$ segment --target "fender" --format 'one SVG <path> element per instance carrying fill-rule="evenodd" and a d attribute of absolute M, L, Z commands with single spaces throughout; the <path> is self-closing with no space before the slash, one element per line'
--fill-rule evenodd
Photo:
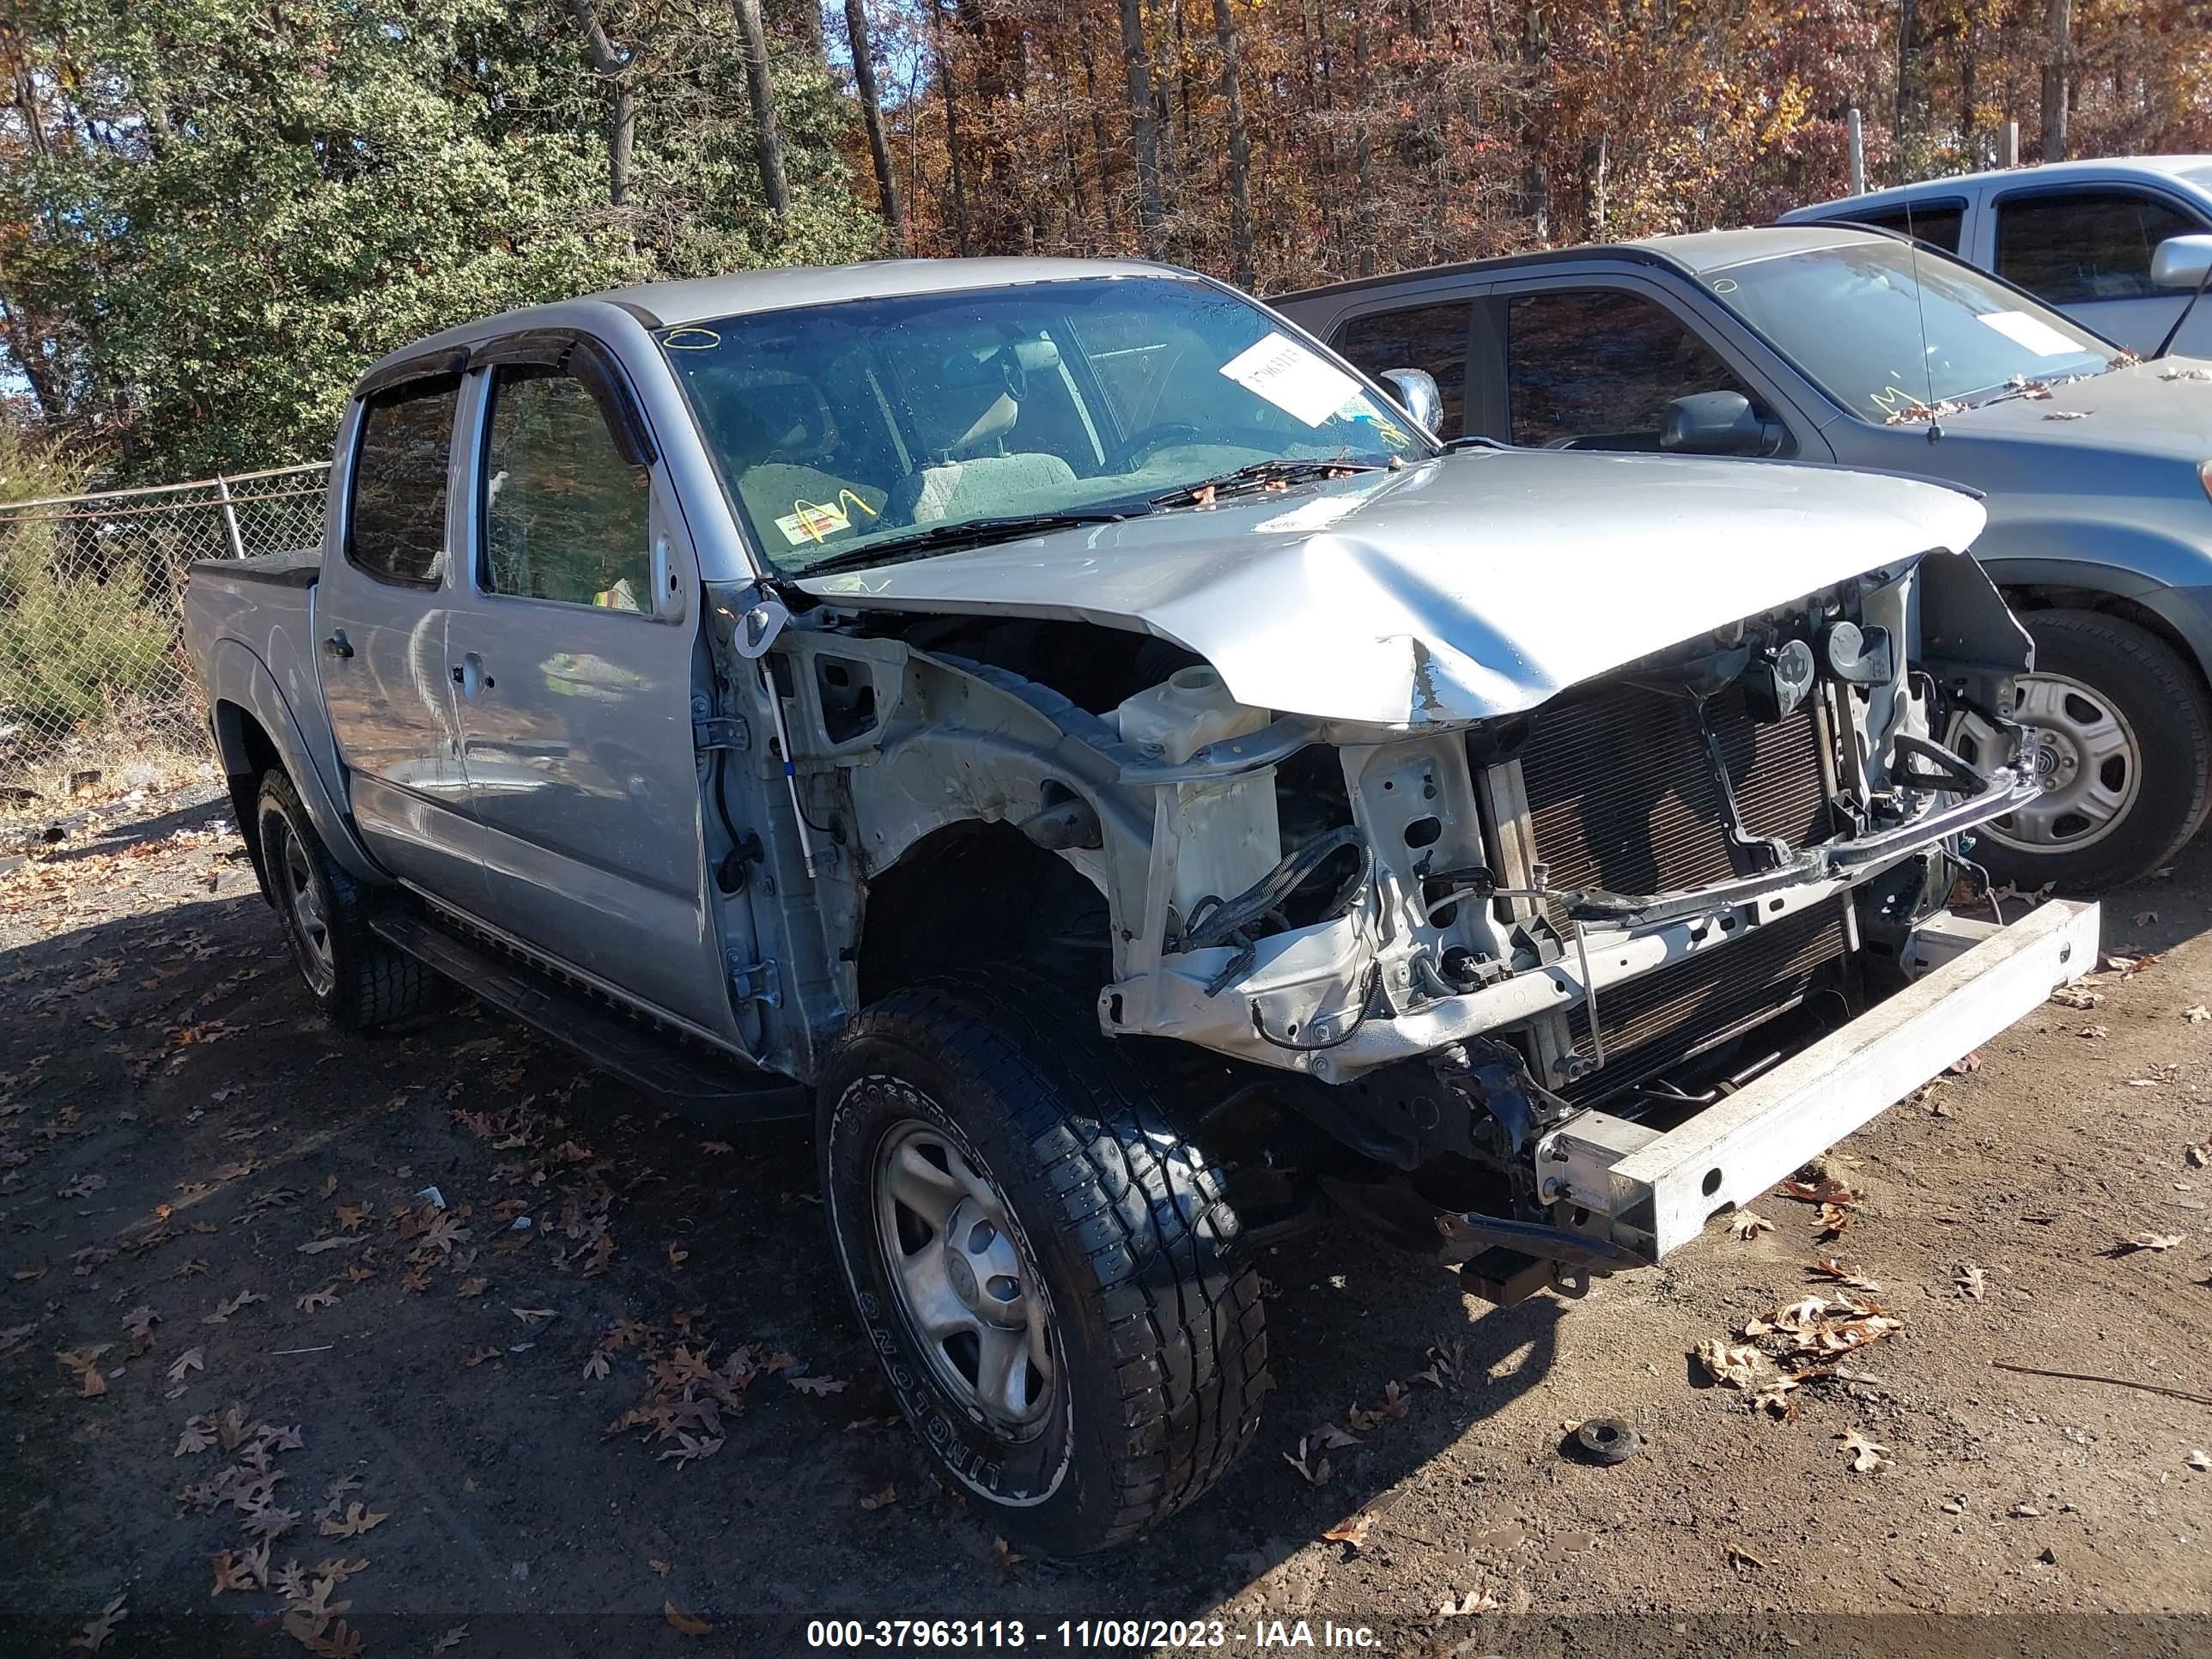
<path fill-rule="evenodd" d="M 2212 684 L 2212 556 L 2185 541 L 2124 526 L 2045 522 L 2033 525 L 1996 526 L 1972 550 L 1993 582 L 2002 588 L 2068 589 L 2131 602 L 2158 617 L 2185 645 L 2201 678 Z"/>
<path fill-rule="evenodd" d="M 389 884 L 392 879 L 366 851 L 313 757 L 313 750 L 269 669 L 248 647 L 234 639 L 219 640 L 203 666 L 204 690 L 211 709 L 214 734 L 226 774 L 234 778 L 254 770 L 242 723 L 249 715 L 268 738 L 301 799 L 313 825 L 333 859 L 356 878 L 375 884 Z M 240 825 L 258 872 L 260 861 L 248 824 Z"/>

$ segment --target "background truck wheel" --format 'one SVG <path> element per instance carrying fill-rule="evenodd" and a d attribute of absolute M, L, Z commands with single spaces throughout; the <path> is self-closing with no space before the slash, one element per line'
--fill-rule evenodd
<path fill-rule="evenodd" d="M 1263 1316 L 1256 1273 L 1240 1260 L 1221 1173 L 1163 1114 L 1139 1071 L 1077 1013 L 1049 1022 L 980 977 L 898 990 L 859 1016 L 830 1055 L 821 1084 L 818 1158 L 832 1239 L 866 1333 L 904 1414 L 933 1457 L 1005 1534 L 1058 1555 L 1081 1554 L 1119 1543 L 1192 1502 L 1218 1480 L 1256 1427 L 1266 1380 Z"/>
<path fill-rule="evenodd" d="M 2035 640 L 2036 672 L 2021 678 L 2016 712 L 2033 744 L 2026 756 L 2047 786 L 2039 800 L 1978 830 L 1969 858 L 1985 866 L 1994 878 L 2029 892 L 2052 882 L 2063 890 L 2094 891 L 2140 878 L 2170 862 L 2203 821 L 2212 798 L 2212 706 L 2186 664 L 2162 640 L 2124 620 L 2089 611 L 2053 610 L 2025 613 L 2021 619 Z M 1954 723 L 1952 737 L 1967 759 L 1996 755 L 1996 735 L 1980 717 L 1968 714 Z"/>
<path fill-rule="evenodd" d="M 368 897 L 356 880 L 331 859 L 287 775 L 273 770 L 264 776 L 258 796 L 256 820 L 273 900 L 301 975 L 323 1011 L 340 1027 L 362 1031 L 397 1021 L 428 1006 L 440 987 L 430 969 L 378 939 L 368 930 Z"/>

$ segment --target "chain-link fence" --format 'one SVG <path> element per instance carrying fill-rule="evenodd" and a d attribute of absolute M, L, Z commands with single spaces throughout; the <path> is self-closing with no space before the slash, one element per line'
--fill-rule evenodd
<path fill-rule="evenodd" d="M 100 775 L 108 784 L 127 780 L 130 769 L 190 764 L 208 754 L 204 708 L 182 649 L 180 625 L 185 568 L 192 559 L 248 556 L 312 544 L 320 538 L 327 466 L 320 463 L 234 477 L 0 506 L 0 811 L 47 804 Z"/>

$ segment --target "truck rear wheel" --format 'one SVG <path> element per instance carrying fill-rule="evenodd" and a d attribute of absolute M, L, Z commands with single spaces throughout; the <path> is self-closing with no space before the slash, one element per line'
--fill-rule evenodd
<path fill-rule="evenodd" d="M 273 770 L 264 775 L 257 799 L 256 823 L 271 895 L 301 975 L 322 1010 L 343 1029 L 362 1030 L 389 1024 L 428 1006 L 440 985 L 431 970 L 374 935 L 368 925 L 368 896 L 350 875 L 331 859 L 288 775 Z"/>
<path fill-rule="evenodd" d="M 979 975 L 902 989 L 860 1014 L 830 1054 L 821 1084 L 818 1148 L 824 1202 L 839 1259 L 870 1341 L 903 1413 L 935 1462 L 1006 1534 L 1060 1556 L 1081 1554 L 1123 1542 L 1210 1490 L 1256 1428 L 1266 1377 L 1263 1314 L 1255 1271 L 1242 1261 L 1221 1172 L 1170 1122 L 1138 1069 L 1077 1017 L 1050 1024 Z"/>

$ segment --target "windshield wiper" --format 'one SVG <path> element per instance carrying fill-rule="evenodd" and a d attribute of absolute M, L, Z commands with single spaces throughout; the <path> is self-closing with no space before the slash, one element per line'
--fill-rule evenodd
<path fill-rule="evenodd" d="M 1210 492 L 1215 497 L 1275 483 L 1290 483 L 1316 476 L 1347 474 L 1383 470 L 1382 464 L 1340 459 L 1274 459 L 1254 463 L 1149 498 L 1153 507 L 1168 507 L 1194 503 Z"/>
<path fill-rule="evenodd" d="M 1071 509 L 1058 512 L 1006 515 L 946 522 L 842 552 L 799 568 L 796 574 L 803 579 L 842 570 L 866 568 L 1079 526 L 1121 522 L 1151 510 L 1142 503 Z"/>

